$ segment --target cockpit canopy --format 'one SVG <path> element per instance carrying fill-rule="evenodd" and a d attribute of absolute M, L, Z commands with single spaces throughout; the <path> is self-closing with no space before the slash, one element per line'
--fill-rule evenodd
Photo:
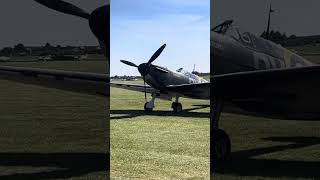
<path fill-rule="evenodd" d="M 270 41 L 264 39 L 253 34 L 249 32 L 241 32 L 239 28 L 233 25 L 233 20 L 227 20 L 212 29 L 214 32 L 225 35 L 235 40 L 240 43 L 244 46 L 254 51 L 255 51 L 271 55 L 272 56 L 279 58 L 283 58 L 282 48 L 278 45 Z"/>
<path fill-rule="evenodd" d="M 176 70 L 177 72 L 182 74 L 191 79 L 195 80 L 195 83 L 204 83 L 208 82 L 204 79 L 192 73 L 187 71 L 182 68 L 178 68 L 180 69 Z"/>
<path fill-rule="evenodd" d="M 255 52 L 255 54 L 264 54 L 277 59 L 285 59 L 284 55 L 286 51 L 288 55 L 288 50 L 286 50 L 280 45 L 253 34 L 249 32 L 241 32 L 239 28 L 234 26 L 233 24 L 233 20 L 227 20 L 213 28 L 214 29 L 210 30 L 220 34 L 225 35 L 233 39 L 238 42 L 245 47 Z M 306 64 L 306 60 L 303 58 L 295 54 L 294 54 L 292 55 L 291 56 L 291 60 L 293 64 L 297 64 L 297 62 L 301 64 Z"/>
<path fill-rule="evenodd" d="M 242 40 L 241 39 L 242 34 L 239 29 L 239 28 L 234 26 L 233 24 L 233 20 L 227 20 L 213 28 L 212 31 L 213 31 L 220 34 L 226 35 L 238 41 Z"/>
<path fill-rule="evenodd" d="M 231 25 L 232 25 L 233 21 L 234 20 L 227 20 L 222 23 L 214 27 L 212 30 L 213 31 L 220 34 L 225 34 L 228 30 Z"/>

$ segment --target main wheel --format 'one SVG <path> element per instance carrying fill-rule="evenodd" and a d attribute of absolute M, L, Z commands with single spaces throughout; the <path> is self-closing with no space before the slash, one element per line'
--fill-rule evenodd
<path fill-rule="evenodd" d="M 177 113 L 183 112 L 182 111 L 182 104 L 181 103 L 173 102 L 171 107 L 172 107 L 174 112 Z"/>
<path fill-rule="evenodd" d="M 226 132 L 221 129 L 216 129 L 214 130 L 213 131 L 213 135 L 212 140 L 213 138 L 212 144 L 212 148 L 213 152 L 211 154 L 214 162 L 211 162 L 214 164 L 225 161 L 226 160 L 230 157 L 231 151 L 231 142 L 229 137 L 226 133 Z"/>
<path fill-rule="evenodd" d="M 153 110 L 153 108 L 148 108 L 148 103 L 147 101 L 144 105 L 144 108 L 145 112 L 152 112 Z"/>

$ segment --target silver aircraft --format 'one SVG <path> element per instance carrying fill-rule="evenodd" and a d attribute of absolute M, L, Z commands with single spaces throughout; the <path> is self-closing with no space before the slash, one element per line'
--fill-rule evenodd
<path fill-rule="evenodd" d="M 172 102 L 171 108 L 172 108 L 174 112 L 179 113 L 182 111 L 182 105 L 179 101 L 179 97 L 185 96 L 184 97 L 200 99 L 209 99 L 209 91 L 201 93 L 203 94 L 195 93 L 185 94 L 181 94 L 175 91 L 171 91 L 172 88 L 177 88 L 181 85 L 194 84 L 208 83 L 208 81 L 190 72 L 186 71 L 181 68 L 176 71 L 172 71 L 164 67 L 157 66 L 152 64 L 165 48 L 167 44 L 164 44 L 156 51 L 147 63 L 143 63 L 139 65 L 133 63 L 125 60 L 121 60 L 121 62 L 127 65 L 131 66 L 136 67 L 143 78 L 144 82 L 144 85 L 118 83 L 111 82 L 109 86 L 120 88 L 136 91 L 143 92 L 145 93 L 145 99 L 147 102 L 147 93 L 151 93 L 152 97 L 151 101 L 145 103 L 144 108 L 146 112 L 151 112 L 155 106 L 155 99 L 158 98 L 171 101 L 174 96 L 175 98 L 175 102 Z"/>

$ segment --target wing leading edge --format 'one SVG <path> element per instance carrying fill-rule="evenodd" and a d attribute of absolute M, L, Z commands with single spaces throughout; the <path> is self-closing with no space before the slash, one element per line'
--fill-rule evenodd
<path fill-rule="evenodd" d="M 145 92 L 145 87 L 143 85 L 133 84 L 117 83 L 111 82 L 110 85 L 110 87 L 112 87 L 124 89 L 140 92 Z M 147 85 L 146 88 L 146 92 L 149 93 L 159 93 L 159 91 Z"/>
<path fill-rule="evenodd" d="M 282 69 L 263 70 L 228 74 L 214 76 L 212 82 L 212 90 L 211 92 L 214 97 L 221 97 L 225 102 L 230 103 L 247 111 L 252 112 L 261 116 L 272 117 L 284 119 L 311 119 L 320 118 L 320 113 L 319 109 L 320 105 L 320 86 L 319 82 L 320 72 L 320 66 L 308 66 L 306 67 L 302 67 Z"/>
<path fill-rule="evenodd" d="M 27 84 L 32 84 L 52 88 L 83 93 L 97 95 L 109 96 L 109 87 L 108 89 L 109 81 L 109 76 L 105 74 L 89 73 L 81 72 L 77 72 L 58 70 L 43 69 L 33 68 L 15 67 L 5 66 L 0 66 L 0 79 L 2 79 L 14 81 Z"/>
<path fill-rule="evenodd" d="M 191 84 L 173 85 L 167 86 L 166 89 L 168 92 L 178 94 L 179 96 L 188 97 L 186 98 L 204 99 L 210 99 L 210 83 L 199 83 L 197 84 Z"/>

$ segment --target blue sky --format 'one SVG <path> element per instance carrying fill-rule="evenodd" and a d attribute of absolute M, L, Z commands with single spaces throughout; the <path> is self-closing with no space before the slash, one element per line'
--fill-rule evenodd
<path fill-rule="evenodd" d="M 202 72 L 210 72 L 210 32 L 210 1 L 208 0 L 114 0 L 111 3 L 111 50 L 110 58 L 111 62 L 111 75 L 139 75 L 137 69 L 120 63 L 120 59 L 128 60 L 138 64 L 146 62 L 152 55 L 162 44 L 166 43 L 167 47 L 154 63 L 155 64 L 167 67 L 173 71 L 181 67 L 187 70 L 192 71 L 194 63 L 196 66 L 196 70 Z"/>

